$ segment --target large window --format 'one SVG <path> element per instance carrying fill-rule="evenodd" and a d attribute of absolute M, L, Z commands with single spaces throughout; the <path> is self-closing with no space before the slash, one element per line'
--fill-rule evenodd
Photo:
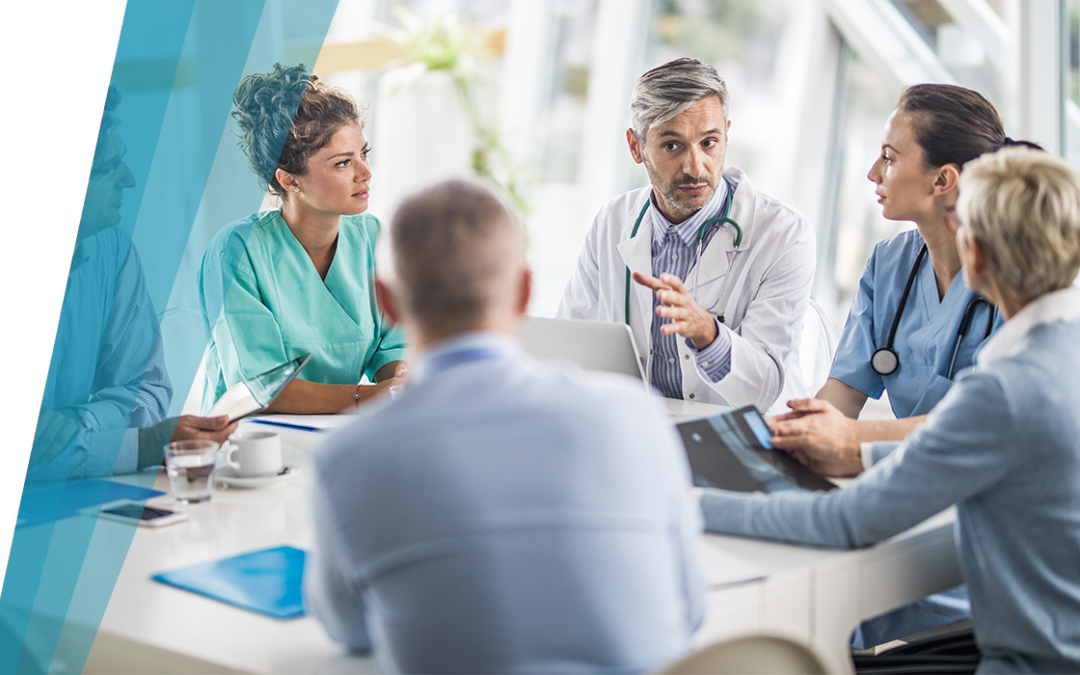
<path fill-rule="evenodd" d="M 291 38 L 310 16 L 260 26 L 277 38 L 272 49 L 249 55 L 249 68 L 267 70 L 274 60 L 308 63 L 329 83 L 346 88 L 368 109 L 368 136 L 374 145 L 371 213 L 387 220 L 403 195 L 446 173 L 481 173 L 508 187 L 522 208 L 528 230 L 528 256 L 534 271 L 533 315 L 552 315 L 576 262 L 585 231 L 598 208 L 621 192 L 646 184 L 646 173 L 630 159 L 625 140 L 630 92 L 637 77 L 648 68 L 676 56 L 694 56 L 714 65 L 729 83 L 732 124 L 727 164 L 742 167 L 761 190 L 799 209 L 817 229 L 819 248 L 814 296 L 842 324 L 856 284 L 874 243 L 912 224 L 884 221 L 866 173 L 879 151 L 882 127 L 903 88 L 921 82 L 956 83 L 979 91 L 998 107 L 1010 136 L 1037 141 L 1080 167 L 1080 0 L 341 0 L 323 48 Z M 206 240 L 223 225 L 253 210 L 260 194 L 230 131 L 225 132 L 163 321 L 167 344 L 198 344 L 199 337 L 176 339 L 170 334 L 199 323 L 196 277 Z M 405 92 L 421 78 L 417 60 L 451 66 L 429 86 L 442 92 Z M 154 92 L 126 91 L 126 108 Z M 447 61 L 438 50 L 449 44 L 455 56 Z"/>

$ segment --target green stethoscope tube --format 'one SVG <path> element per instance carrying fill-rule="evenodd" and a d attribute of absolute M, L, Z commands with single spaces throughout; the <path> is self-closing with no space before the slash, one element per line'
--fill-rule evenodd
<path fill-rule="evenodd" d="M 704 239 L 707 230 L 713 223 L 730 224 L 735 230 L 734 246 L 737 250 L 741 243 L 742 237 L 741 228 L 737 222 L 729 217 L 733 199 L 734 190 L 729 181 L 727 199 L 725 200 L 724 209 L 722 215 L 712 218 L 703 223 L 699 232 L 696 267 L 700 266 L 700 257 Z M 628 265 L 626 269 L 625 298 L 625 322 L 629 326 L 630 302 L 631 272 Z M 635 237 L 639 229 L 641 223 L 651 204 L 651 198 L 646 201 L 637 218 L 631 232 L 631 239 Z"/>

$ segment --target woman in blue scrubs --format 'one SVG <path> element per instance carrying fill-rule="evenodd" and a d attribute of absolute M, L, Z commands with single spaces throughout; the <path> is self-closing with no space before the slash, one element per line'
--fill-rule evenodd
<path fill-rule="evenodd" d="M 974 364 L 975 353 L 1004 320 L 964 284 L 955 235 L 958 227 L 949 219 L 958 197 L 957 185 L 964 163 L 1011 144 L 992 105 L 976 92 L 948 85 L 917 85 L 906 90 L 885 126 L 881 154 L 869 172 L 886 219 L 915 222 L 916 228 L 877 243 L 862 276 L 827 381 L 814 399 L 790 401 L 791 413 L 769 419 L 774 445 L 784 449 L 818 472 L 833 476 L 855 476 L 891 451 L 947 393 L 956 374 Z M 959 587 L 864 623 L 852 639 L 855 648 L 866 648 L 970 616 L 966 588 Z M 878 398 L 887 390 L 896 420 L 856 421 L 868 397 Z"/>
<path fill-rule="evenodd" d="M 815 398 L 788 402 L 793 412 L 770 419 L 775 443 L 820 472 L 835 476 L 856 476 L 891 445 L 862 446 L 872 441 L 901 441 L 947 393 L 956 374 L 973 364 L 976 351 L 1002 323 L 1002 318 L 965 285 L 949 212 L 957 201 L 957 184 L 963 164 L 981 155 L 1015 143 L 1007 138 L 994 107 L 976 92 L 949 85 L 917 85 L 906 90 L 885 126 L 881 153 L 868 174 L 887 220 L 913 221 L 917 227 L 878 243 L 863 273 L 827 381 Z M 895 421 L 856 421 L 868 397 L 878 398 L 887 390 Z M 893 354 L 874 354 L 889 349 Z"/>
<path fill-rule="evenodd" d="M 405 346 L 397 331 L 390 327 L 377 306 L 373 289 L 375 242 L 381 225 L 367 213 L 371 175 L 361 113 L 348 93 L 325 85 L 301 66 L 286 68 L 276 64 L 272 73 L 247 76 L 234 94 L 235 117 L 242 132 L 240 143 L 255 173 L 282 202 L 281 209 L 259 212 L 226 227 L 213 238 L 204 256 L 200 279 L 203 308 L 212 339 L 206 366 L 208 381 L 203 408 L 208 407 L 231 386 L 308 352 L 312 360 L 272 405 L 275 412 L 306 414 L 333 413 L 360 404 L 402 380 Z M 359 384 L 365 375 L 373 384 Z"/>

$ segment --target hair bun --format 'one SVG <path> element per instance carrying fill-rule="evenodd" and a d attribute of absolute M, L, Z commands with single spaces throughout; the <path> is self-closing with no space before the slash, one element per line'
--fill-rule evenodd
<path fill-rule="evenodd" d="M 239 145 L 249 160 L 251 168 L 262 181 L 269 183 L 273 177 L 283 147 L 288 137 L 297 110 L 309 83 L 309 72 L 303 64 L 289 67 L 276 63 L 272 72 L 251 74 L 243 79 L 234 94 L 233 101 L 235 108 L 232 115 L 241 131 Z"/>
<path fill-rule="evenodd" d="M 278 169 L 295 177 L 306 174 L 308 160 L 316 151 L 328 144 L 337 130 L 348 124 L 363 126 L 363 119 L 352 97 L 343 90 L 328 86 L 301 64 L 289 67 L 275 64 L 272 72 L 251 74 L 242 80 L 234 95 L 235 109 L 232 114 L 241 130 L 238 144 L 249 159 L 250 166 L 265 188 L 275 195 L 288 199 L 288 193 L 275 176 Z"/>

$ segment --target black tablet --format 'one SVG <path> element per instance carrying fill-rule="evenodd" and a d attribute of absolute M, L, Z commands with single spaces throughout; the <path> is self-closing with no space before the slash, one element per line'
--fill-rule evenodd
<path fill-rule="evenodd" d="M 769 440 L 771 434 L 760 412 L 752 405 L 707 418 L 683 423 L 677 427 L 683 440 L 696 485 L 744 492 L 819 491 L 835 489 L 836 485 L 808 468 L 783 451 L 773 448 Z"/>

